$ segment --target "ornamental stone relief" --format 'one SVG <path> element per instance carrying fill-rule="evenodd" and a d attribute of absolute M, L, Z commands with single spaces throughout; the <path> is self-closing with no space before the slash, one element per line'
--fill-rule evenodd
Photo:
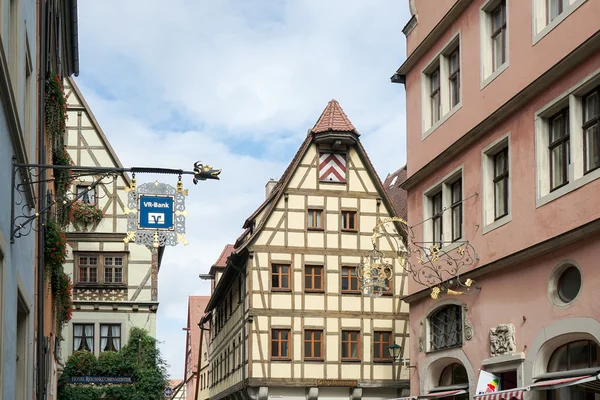
<path fill-rule="evenodd" d="M 474 328 L 471 322 L 468 320 L 467 315 L 468 308 L 467 305 L 463 305 L 463 328 L 464 338 L 467 340 L 472 340 L 474 332 Z"/>
<path fill-rule="evenodd" d="M 73 299 L 76 301 L 87 301 L 91 300 L 96 301 L 127 301 L 127 289 L 113 288 L 74 288 L 73 295 Z"/>
<path fill-rule="evenodd" d="M 516 349 L 515 340 L 515 328 L 513 324 L 501 324 L 494 328 L 490 329 L 490 353 L 492 357 L 497 356 L 514 353 Z"/>

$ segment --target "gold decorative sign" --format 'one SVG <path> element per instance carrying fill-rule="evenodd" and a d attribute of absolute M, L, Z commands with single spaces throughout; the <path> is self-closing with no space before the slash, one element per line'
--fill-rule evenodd
<path fill-rule="evenodd" d="M 355 387 L 359 384 L 357 380 L 317 380 L 317 386 L 334 387 Z"/>

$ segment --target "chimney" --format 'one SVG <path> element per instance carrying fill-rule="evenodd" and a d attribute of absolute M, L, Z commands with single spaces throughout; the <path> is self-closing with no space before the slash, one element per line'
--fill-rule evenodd
<path fill-rule="evenodd" d="M 264 198 L 268 198 L 276 184 L 278 183 L 278 180 L 271 178 L 268 182 L 265 187 L 266 189 L 266 197 Z"/>

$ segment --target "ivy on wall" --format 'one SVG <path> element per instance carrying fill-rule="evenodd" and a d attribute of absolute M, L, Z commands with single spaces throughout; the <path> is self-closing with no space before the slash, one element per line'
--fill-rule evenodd
<path fill-rule="evenodd" d="M 146 330 L 134 326 L 129 332 L 129 338 L 127 344 L 118 352 L 103 352 L 97 359 L 92 352 L 84 351 L 78 351 L 73 353 L 66 362 L 63 373 L 59 379 L 58 394 L 58 400 L 91 400 L 108 399 L 131 400 L 164 400 L 164 390 L 168 386 L 166 370 L 167 366 L 158 349 L 156 339 L 150 336 Z M 69 383 L 70 378 L 81 376 L 132 376 L 134 384 L 94 385 Z"/>

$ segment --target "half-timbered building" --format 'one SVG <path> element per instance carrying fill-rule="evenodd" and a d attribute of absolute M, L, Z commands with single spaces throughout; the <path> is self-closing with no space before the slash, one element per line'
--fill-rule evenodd
<path fill-rule="evenodd" d="M 104 351 L 117 351 L 127 342 L 129 329 L 134 326 L 146 329 L 155 337 L 156 325 L 158 272 L 164 248 L 150 250 L 144 246 L 125 242 L 127 223 L 125 211 L 127 204 L 127 193 L 132 187 L 131 178 L 125 173 L 120 173 L 111 178 L 105 178 L 94 188 L 91 183 L 100 177 L 95 175 L 74 180 L 71 190 L 74 196 L 82 195 L 73 207 L 67 237 L 69 248 L 65 269 L 72 277 L 74 286 L 73 291 L 74 311 L 70 323 L 65 327 L 62 354 L 65 360 L 73 351 L 86 350 L 99 354 Z M 75 165 L 99 167 L 122 168 L 121 163 L 73 79 L 65 79 L 65 90 L 68 101 L 68 121 L 65 141 L 67 150 Z M 85 219 L 85 215 L 97 215 L 100 211 L 101 218 L 97 220 L 92 217 Z M 79 207 L 78 213 L 73 212 Z"/>
<path fill-rule="evenodd" d="M 233 246 L 222 270 L 212 269 L 216 283 L 206 310 L 211 316 L 202 320 L 210 323 L 210 364 L 209 387 L 210 399 L 243 398 L 262 400 L 275 398 L 298 399 L 391 399 L 408 393 L 408 369 L 401 363 L 392 363 L 387 347 L 396 344 L 408 350 L 408 307 L 401 299 L 406 287 L 406 276 L 394 256 L 395 245 L 386 238 L 377 239 L 377 246 L 393 265 L 393 276 L 385 282 L 388 290 L 380 297 L 363 296 L 356 268 L 363 256 L 373 250 L 371 239 L 373 229 L 378 221 L 395 215 L 394 209 L 359 139 L 359 134 L 337 102 L 332 99 L 308 134 L 295 156 L 279 180 L 267 183 L 266 199 L 244 223 L 244 231 Z"/>

